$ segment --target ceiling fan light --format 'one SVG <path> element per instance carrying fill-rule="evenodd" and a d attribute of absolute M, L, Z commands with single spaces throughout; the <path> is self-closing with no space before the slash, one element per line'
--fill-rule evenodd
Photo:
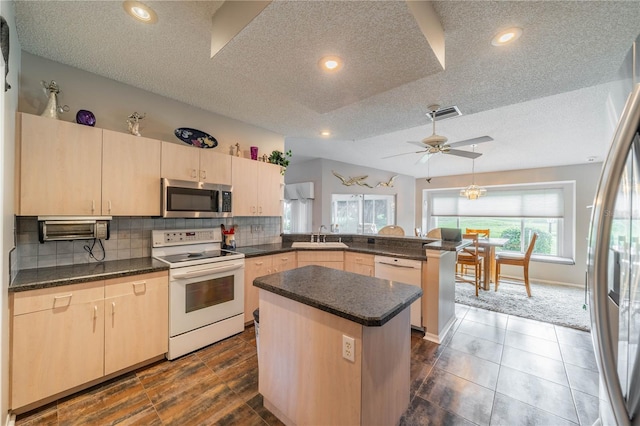
<path fill-rule="evenodd" d="M 459 195 L 465 197 L 470 200 L 474 200 L 486 195 L 487 190 L 478 186 L 474 184 L 470 185 L 466 188 L 461 190 Z"/>

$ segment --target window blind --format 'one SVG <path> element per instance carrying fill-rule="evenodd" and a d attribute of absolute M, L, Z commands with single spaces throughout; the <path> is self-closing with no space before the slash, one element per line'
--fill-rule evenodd
<path fill-rule="evenodd" d="M 531 189 L 491 189 L 484 197 L 474 200 L 469 200 L 459 195 L 459 190 L 433 191 L 430 195 L 430 216 L 475 217 L 505 217 L 538 218 L 564 218 L 564 191 L 562 187 L 557 188 Z"/>

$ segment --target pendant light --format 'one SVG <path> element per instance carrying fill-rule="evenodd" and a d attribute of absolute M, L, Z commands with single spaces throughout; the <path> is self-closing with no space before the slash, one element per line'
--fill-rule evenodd
<path fill-rule="evenodd" d="M 472 200 L 478 199 L 482 196 L 486 195 L 486 189 L 480 187 L 475 184 L 475 159 L 472 159 L 472 183 L 467 188 L 460 190 L 460 196 L 466 197 L 467 199 Z M 472 147 L 473 152 L 475 152 L 475 143 Z"/>

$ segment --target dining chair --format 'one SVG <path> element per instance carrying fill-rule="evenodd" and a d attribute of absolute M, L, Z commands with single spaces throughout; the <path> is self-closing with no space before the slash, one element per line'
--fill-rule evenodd
<path fill-rule="evenodd" d="M 466 234 L 478 234 L 479 238 L 489 238 L 490 236 L 490 229 L 476 229 L 466 228 Z"/>
<path fill-rule="evenodd" d="M 403 228 L 399 226 L 395 225 L 387 225 L 380 229 L 378 233 L 380 235 L 387 235 L 404 236 L 405 232 Z"/>
<path fill-rule="evenodd" d="M 466 234 L 477 234 L 479 239 L 480 238 L 489 238 L 490 236 L 490 229 L 478 229 L 466 228 Z M 479 247 L 478 251 L 484 256 L 485 255 L 486 255 L 484 247 Z M 466 274 L 467 272 L 467 266 L 461 266 L 462 272 L 462 273 Z"/>
<path fill-rule="evenodd" d="M 537 233 L 533 233 L 531 240 L 525 254 L 517 253 L 500 253 L 496 255 L 495 291 L 498 290 L 501 265 L 507 265 L 522 266 L 525 286 L 528 297 L 531 297 L 531 293 L 529 279 L 529 263 L 537 238 Z"/>
<path fill-rule="evenodd" d="M 427 232 L 426 237 L 430 238 L 434 238 L 441 239 L 441 228 L 433 228 Z"/>
<path fill-rule="evenodd" d="M 483 258 L 478 246 L 478 234 L 463 234 L 463 240 L 471 240 L 473 241 L 472 245 L 465 247 L 460 251 L 458 252 L 457 259 L 457 265 L 460 265 L 462 272 L 466 272 L 466 267 L 474 267 L 474 281 L 467 280 L 464 273 L 458 274 L 457 278 L 462 281 L 475 284 L 475 293 L 478 297 L 482 273 Z"/>

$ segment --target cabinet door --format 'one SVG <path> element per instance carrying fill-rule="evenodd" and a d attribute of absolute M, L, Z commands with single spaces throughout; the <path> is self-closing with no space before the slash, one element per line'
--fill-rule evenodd
<path fill-rule="evenodd" d="M 283 254 L 272 255 L 272 269 L 274 273 L 286 271 L 297 267 L 296 252 L 292 251 L 293 252 L 281 253 Z"/>
<path fill-rule="evenodd" d="M 253 311 L 259 307 L 259 298 L 258 289 L 253 284 L 254 278 L 272 273 L 272 256 L 261 256 L 259 257 L 249 258 L 245 260 L 245 285 L 244 316 L 245 323 L 253 321 Z"/>
<path fill-rule="evenodd" d="M 16 409 L 101 377 L 103 376 L 104 347 L 104 318 L 103 281 L 81 285 L 80 289 L 70 286 L 57 288 L 57 293 L 50 289 L 38 290 L 19 295 L 20 301 L 13 295 L 12 300 L 14 316 L 12 321 L 11 344 L 11 408 Z M 92 301 L 87 301 L 93 298 L 100 298 Z"/>
<path fill-rule="evenodd" d="M 219 153 L 206 149 L 200 149 L 200 181 L 211 183 L 231 185 L 232 183 L 231 168 L 232 168 L 231 161 L 232 156 Z"/>
<path fill-rule="evenodd" d="M 160 216 L 161 191 L 160 182 L 161 142 L 157 140 L 107 130 L 103 130 L 102 203 L 102 213 L 106 215 L 131 216 Z"/>
<path fill-rule="evenodd" d="M 161 177 L 165 178 L 199 182 L 199 148 L 180 145 L 162 141 Z"/>
<path fill-rule="evenodd" d="M 374 275 L 374 255 L 349 252 L 345 252 L 344 269 L 346 271 L 368 276 L 373 277 Z"/>
<path fill-rule="evenodd" d="M 261 216 L 282 216 L 283 181 L 283 177 L 280 172 L 280 166 L 267 163 L 259 163 L 257 164 L 258 174 L 258 179 L 257 183 L 258 191 L 258 200 L 257 213 Z"/>
<path fill-rule="evenodd" d="M 53 119 L 26 114 L 19 114 L 20 128 L 19 146 L 16 153 L 18 181 L 16 183 L 20 201 L 17 209 L 18 215 L 96 215 L 101 213 L 101 198 L 102 130 L 91 127 Z"/>
<path fill-rule="evenodd" d="M 104 374 L 107 375 L 168 352 L 168 276 L 166 272 L 155 273 L 132 277 L 125 277 L 106 281 L 105 290 L 105 345 Z"/>
<path fill-rule="evenodd" d="M 257 213 L 257 203 L 258 161 L 246 159 L 238 157 L 232 157 L 232 170 L 233 198 L 233 212 L 234 216 L 255 216 Z"/>

